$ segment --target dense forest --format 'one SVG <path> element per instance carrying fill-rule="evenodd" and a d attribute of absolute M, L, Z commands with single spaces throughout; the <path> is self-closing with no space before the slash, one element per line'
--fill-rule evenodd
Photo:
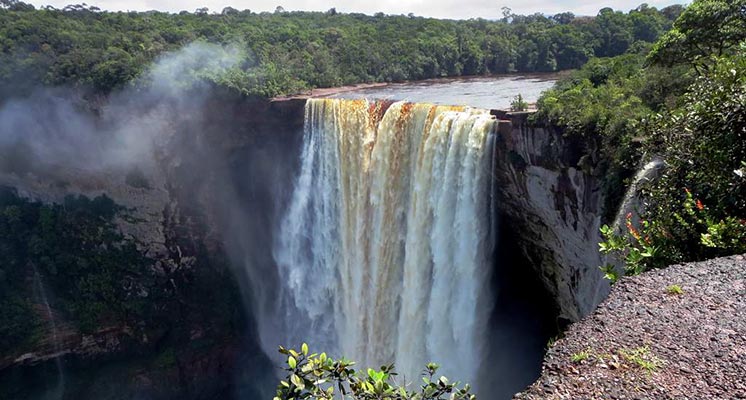
<path fill-rule="evenodd" d="M 539 99 L 532 123 L 555 127 L 568 137 L 579 137 L 586 147 L 576 166 L 602 179 L 606 203 L 601 251 L 620 258 L 627 275 L 676 263 L 746 252 L 746 0 L 695 0 L 687 7 L 675 5 L 660 9 L 644 4 L 626 13 L 603 7 L 596 16 L 554 15 L 516 15 L 506 8 L 502 19 L 441 20 L 414 16 L 344 14 L 332 9 L 325 12 L 255 12 L 228 7 L 217 12 L 204 8 L 189 12 L 109 12 L 85 5 L 40 9 L 17 0 L 0 0 L 0 102 L 30 94 L 40 86 L 72 88 L 98 96 L 150 84 L 147 69 L 163 55 L 196 42 L 223 44 L 241 59 L 225 73 L 201 76 L 242 96 L 272 97 L 319 87 L 489 74 L 575 70 Z M 161 276 L 144 267 L 153 263 L 115 230 L 114 219 L 123 210 L 109 198 L 69 198 L 59 205 L 49 205 L 25 199 L 12 189 L 0 188 L 0 258 L 6 260 L 0 271 L 0 352 L 23 350 L 39 342 L 45 320 L 29 312 L 39 300 L 12 284 L 23 280 L 56 293 L 55 304 L 77 331 L 89 333 L 109 320 L 136 325 L 143 332 L 182 332 L 174 341 L 187 342 L 192 339 L 181 328 L 191 319 L 214 318 L 219 329 L 234 335 L 245 325 L 235 284 L 229 275 L 200 274 L 208 267 Z M 618 206 L 636 173 L 651 160 L 665 160 L 657 179 L 642 186 L 640 205 L 622 219 L 623 233 L 612 228 Z M 290 379 L 312 361 L 320 374 L 347 367 L 344 362 L 320 361 L 305 348 L 288 360 Z M 116 283 L 137 281 L 150 296 L 150 302 L 129 295 L 133 291 Z M 182 301 L 174 291 L 174 282 L 196 296 L 193 304 Z M 371 384 L 388 379 L 387 371 L 369 371 Z M 602 266 L 609 279 L 616 280 L 621 271 L 610 265 Z M 455 390 L 454 385 L 426 382 L 437 390 Z M 214 292 L 213 287 L 225 287 L 218 298 L 198 295 Z M 227 264 L 224 259 L 208 260 L 204 263 Z"/>
<path fill-rule="evenodd" d="M 628 275 L 677 263 L 746 252 L 746 0 L 697 0 L 687 7 L 674 24 L 653 46 L 643 46 L 616 57 L 594 59 L 541 97 L 535 118 L 562 128 L 566 135 L 579 135 L 587 138 L 589 156 L 598 160 L 600 174 L 604 175 L 608 195 L 607 221 L 611 222 L 619 200 L 636 171 L 646 163 L 657 158 L 665 161 L 659 179 L 643 187 L 643 202 L 637 210 L 626 216 L 626 232 L 620 235 L 608 227 L 604 229 L 605 240 L 600 250 L 622 257 Z M 614 271 L 606 267 L 610 278 L 617 279 Z"/>
<path fill-rule="evenodd" d="M 523 16 L 504 8 L 502 20 L 442 20 L 413 16 L 343 14 L 331 9 L 326 12 L 288 12 L 279 7 L 274 13 L 226 8 L 216 13 L 205 8 L 176 14 L 160 12 L 104 12 L 93 6 L 71 5 L 60 10 L 49 7 L 39 9 L 17 0 L 1 0 L 0 8 L 0 98 L 25 93 L 38 84 L 76 86 L 105 93 L 128 84 L 162 53 L 180 48 L 190 42 L 203 41 L 237 46 L 243 61 L 228 74 L 219 78 L 219 83 L 248 94 L 266 96 L 291 93 L 314 87 L 327 87 L 366 82 L 383 82 L 515 72 L 546 72 L 578 68 L 594 57 L 613 57 L 653 42 L 668 29 L 684 8 L 680 4 L 657 10 L 644 4 L 626 13 L 605 8 L 593 17 L 580 17 L 568 12 L 550 16 L 539 14 Z"/>

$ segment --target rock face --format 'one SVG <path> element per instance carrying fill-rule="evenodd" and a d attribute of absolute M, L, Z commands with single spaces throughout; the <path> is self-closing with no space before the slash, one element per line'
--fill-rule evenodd
<path fill-rule="evenodd" d="M 171 211 L 177 209 L 174 199 L 170 199 L 163 175 L 157 171 L 150 171 L 147 176 L 148 187 L 135 187 L 127 183 L 126 173 L 114 171 L 76 171 L 62 167 L 51 171 L 28 171 L 23 173 L 0 171 L 0 187 L 12 187 L 20 197 L 39 202 L 62 204 L 67 196 L 83 196 L 91 199 L 105 194 L 125 210 L 117 214 L 115 222 L 120 233 L 128 240 L 133 240 L 141 253 L 156 261 L 153 267 L 162 270 L 167 263 L 173 268 L 190 268 L 192 259 L 185 250 L 180 258 L 177 251 L 171 254 L 167 236 L 174 227 Z M 0 374 L 6 368 L 22 365 L 30 366 L 62 356 L 70 355 L 87 359 L 114 354 L 131 350 L 134 343 L 144 341 L 134 337 L 131 329 L 124 325 L 108 324 L 88 334 L 83 334 L 72 324 L 66 320 L 66 316 L 56 310 L 52 310 L 48 313 L 41 304 L 35 304 L 36 314 L 46 322 L 42 327 L 42 337 L 36 348 L 17 354 L 0 354 Z M 52 332 L 47 322 L 53 317 L 57 325 L 57 332 Z M 57 342 L 52 341 L 53 334 L 57 336 Z"/>
<path fill-rule="evenodd" d="M 597 244 L 601 239 L 599 232 L 603 201 L 599 178 L 593 175 L 585 144 L 577 140 L 569 140 L 554 129 L 530 124 L 526 113 L 493 112 L 500 120 L 494 148 L 494 174 L 498 182 L 497 205 L 503 218 L 501 223 L 509 225 L 516 240 L 518 249 L 534 268 L 557 303 L 561 317 L 567 321 L 576 321 L 590 312 L 607 295 L 609 288 L 598 268 L 602 263 Z"/>
<path fill-rule="evenodd" d="M 85 335 L 56 308 L 47 313 L 40 304 L 33 305 L 42 320 L 53 314 L 57 326 L 55 343 L 45 323 L 36 347 L 0 356 L 0 398 L 38 399 L 44 382 L 55 381 L 53 360 L 62 356 L 66 383 L 65 393 L 76 398 L 201 398 L 266 397 L 267 393 L 257 392 L 256 380 L 270 381 L 271 368 L 259 349 L 250 312 L 232 310 L 254 305 L 229 296 L 238 288 L 225 286 L 225 281 L 245 281 L 245 257 L 272 270 L 270 228 L 295 171 L 303 120 L 303 99 L 272 102 L 215 92 L 184 110 L 178 105 L 167 111 L 157 142 L 155 163 L 84 171 L 64 165 L 53 168 L 21 170 L 0 165 L 0 186 L 13 188 L 21 197 L 44 203 L 62 203 L 66 196 L 107 196 L 122 208 L 115 220 L 119 232 L 153 262 L 151 267 L 166 286 L 174 286 L 169 301 L 184 313 L 177 325 L 160 326 L 162 321 L 140 321 L 134 327 L 110 321 Z M 87 375 L 117 383 L 110 387 L 92 384 Z M 95 113 L 83 117 L 96 120 Z M 154 329 L 139 329 L 154 324 Z M 105 364 L 106 370 L 94 371 Z"/>
<path fill-rule="evenodd" d="M 699 262 L 677 265 L 636 276 L 624 278 L 612 288 L 611 293 L 594 314 L 571 326 L 566 335 L 552 346 L 545 358 L 542 376 L 524 392 L 515 395 L 517 399 L 746 399 L 746 256 L 740 255 Z"/>

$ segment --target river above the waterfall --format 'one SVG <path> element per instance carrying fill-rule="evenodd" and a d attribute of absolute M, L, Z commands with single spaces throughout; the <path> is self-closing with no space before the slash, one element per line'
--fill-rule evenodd
<path fill-rule="evenodd" d="M 479 77 L 449 78 L 410 82 L 379 85 L 335 92 L 325 97 L 351 99 L 373 99 L 404 100 L 417 103 L 430 103 L 448 105 L 463 105 L 487 109 L 509 109 L 514 97 L 520 94 L 527 103 L 535 103 L 541 93 L 553 86 L 560 77 L 559 73 L 543 74 L 519 75 L 516 74 Z"/>

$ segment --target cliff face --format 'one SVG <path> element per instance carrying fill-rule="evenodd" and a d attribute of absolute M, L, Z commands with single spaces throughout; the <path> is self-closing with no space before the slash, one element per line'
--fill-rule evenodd
<path fill-rule="evenodd" d="M 80 329 L 80 324 L 54 292 L 62 278 L 40 268 L 40 273 L 13 284 L 28 296 L 35 319 L 40 321 L 34 342 L 0 354 L 0 397 L 34 399 L 49 393 L 48 381 L 56 381 L 54 359 L 61 359 L 66 393 L 77 398 L 128 398 L 136 395 L 151 398 L 201 398 L 218 394 L 225 398 L 260 395 L 255 381 L 272 381 L 265 376 L 270 369 L 258 346 L 249 308 L 255 306 L 241 294 L 236 282 L 246 282 L 246 259 L 271 271 L 271 227 L 295 169 L 297 142 L 302 135 L 303 101 L 268 102 L 215 93 L 185 110 L 179 104 L 163 112 L 164 127 L 156 139 L 155 161 L 120 168 L 82 169 L 63 164 L 53 168 L 0 166 L 0 185 L 30 202 L 62 205 L 67 198 L 107 196 L 119 208 L 112 222 L 123 243 L 132 243 L 149 263 L 129 289 L 127 298 L 160 304 L 152 313 L 130 313 L 124 319 L 104 313 L 93 329 Z M 50 310 L 34 292 L 37 280 L 49 293 Z M 97 380 L 118 382 L 110 388 L 89 382 L 92 374 Z"/>
<path fill-rule="evenodd" d="M 168 236 L 174 228 L 175 199 L 170 198 L 162 175 L 152 172 L 140 179 L 147 179 L 147 186 L 129 184 L 124 173 L 112 171 L 91 172 L 59 168 L 51 171 L 0 171 L 0 188 L 9 188 L 27 201 L 48 204 L 64 204 L 67 198 L 81 196 L 91 199 L 104 195 L 123 208 L 115 217 L 116 230 L 123 235 L 123 240 L 134 242 L 139 252 L 153 260 L 152 268 L 162 273 L 165 269 L 187 269 L 192 266 L 194 257 L 186 250 L 178 252 L 178 245 L 169 242 Z M 89 359 L 130 349 L 136 343 L 146 344 L 154 338 L 136 338 L 132 328 L 123 323 L 112 322 L 84 334 L 78 328 L 75 323 L 68 321 L 69 316 L 57 309 L 50 280 L 57 278 L 41 271 L 38 277 L 31 276 L 23 282 L 15 282 L 14 286 L 27 286 L 36 316 L 42 321 L 39 333 L 41 337 L 36 346 L 30 349 L 18 348 L 13 352 L 0 355 L 0 370 L 19 365 L 33 365 L 61 356 L 71 355 Z M 51 310 L 47 310 L 37 294 L 31 294 L 37 278 L 49 293 Z M 51 329 L 51 321 L 56 324 L 56 333 Z"/>
<path fill-rule="evenodd" d="M 502 224 L 508 224 L 520 251 L 539 276 L 555 300 L 560 312 L 560 317 L 568 321 L 576 321 L 590 312 L 608 293 L 609 287 L 598 268 L 602 263 L 597 244 L 601 239 L 599 232 L 603 201 L 599 177 L 593 175 L 590 157 L 584 156 L 586 144 L 565 138 L 554 128 L 531 125 L 525 113 L 494 112 L 500 120 L 495 144 L 494 173 L 498 183 L 498 207 L 503 217 Z"/>
<path fill-rule="evenodd" d="M 164 305 L 164 319 L 153 315 L 129 321 L 109 320 L 83 333 L 69 316 L 54 307 L 47 313 L 36 298 L 34 309 L 42 321 L 41 338 L 35 346 L 0 355 L 0 397 L 4 393 L 13 398 L 38 398 L 31 388 L 46 376 L 55 357 L 62 356 L 70 392 L 80 398 L 108 398 L 115 391 L 158 398 L 203 398 L 220 393 L 224 399 L 239 395 L 241 383 L 265 379 L 268 384 L 241 395 L 266 396 L 272 381 L 268 362 L 261 353 L 253 317 L 271 306 L 256 299 L 272 299 L 276 292 L 278 279 L 272 249 L 279 219 L 291 192 L 300 157 L 305 99 L 264 102 L 217 93 L 187 107 L 173 106 L 157 138 L 156 161 L 117 169 L 82 170 L 62 167 L 44 170 L 7 168 L 0 161 L 0 186 L 12 187 L 23 197 L 47 204 L 64 202 L 66 195 L 107 196 L 121 207 L 114 220 L 117 231 L 150 261 L 148 269 Z M 593 175 L 581 143 L 568 140 L 551 128 L 532 126 L 523 115 L 498 114 L 500 120 L 494 144 L 493 174 L 497 181 L 496 204 L 500 214 L 503 234 L 511 234 L 510 242 L 533 269 L 555 301 L 562 318 L 574 322 L 590 312 L 609 291 L 597 267 L 602 263 L 597 250 L 602 198 L 599 179 Z M 115 388 L 86 384 L 88 375 L 107 376 L 121 384 Z M 54 319 L 58 328 L 55 341 L 47 320 Z M 104 374 L 95 371 L 99 365 L 117 365 Z"/>

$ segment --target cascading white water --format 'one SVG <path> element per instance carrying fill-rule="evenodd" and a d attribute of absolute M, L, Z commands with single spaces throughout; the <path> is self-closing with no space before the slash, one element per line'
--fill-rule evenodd
<path fill-rule="evenodd" d="M 636 226 L 639 225 L 640 213 L 645 210 L 642 209 L 640 189 L 649 183 L 657 179 L 661 172 L 665 167 L 665 162 L 662 158 L 655 157 L 639 169 L 628 188 L 623 198 L 612 225 L 612 227 L 617 235 L 626 235 L 626 227 L 627 215 L 632 213 L 631 220 L 632 224 Z M 624 260 L 612 254 L 608 254 L 602 257 L 604 264 L 613 265 L 617 272 L 624 275 Z"/>
<path fill-rule="evenodd" d="M 625 222 L 627 214 L 635 211 L 639 212 L 639 204 L 640 188 L 646 184 L 655 180 L 660 174 L 665 167 L 665 163 L 663 159 L 656 157 L 644 165 L 636 174 L 626 192 L 613 223 L 613 227 L 618 234 L 622 234 L 625 229 Z"/>
<path fill-rule="evenodd" d="M 305 340 L 316 349 L 356 360 L 362 366 L 379 366 L 393 361 L 408 381 L 417 381 L 426 361 L 442 363 L 444 374 L 462 381 L 473 381 L 477 376 L 485 327 L 490 309 L 489 282 L 493 227 L 488 137 L 494 129 L 495 119 L 485 110 L 397 102 L 392 104 L 359 100 L 315 99 L 307 101 L 303 152 L 300 171 L 289 207 L 282 223 L 274 253 L 280 270 L 283 334 L 266 345 L 296 345 Z"/>
<path fill-rule="evenodd" d="M 43 305 L 46 316 L 48 318 L 52 337 L 52 342 L 55 354 L 54 360 L 57 371 L 58 377 L 55 387 L 48 391 L 43 397 L 44 400 L 58 400 L 63 398 L 65 383 L 65 377 L 60 355 L 60 349 L 57 326 L 56 322 L 56 318 L 52 311 L 45 288 L 35 264 L 31 263 L 30 264 L 34 273 L 33 282 L 33 287 L 34 297 Z"/>

